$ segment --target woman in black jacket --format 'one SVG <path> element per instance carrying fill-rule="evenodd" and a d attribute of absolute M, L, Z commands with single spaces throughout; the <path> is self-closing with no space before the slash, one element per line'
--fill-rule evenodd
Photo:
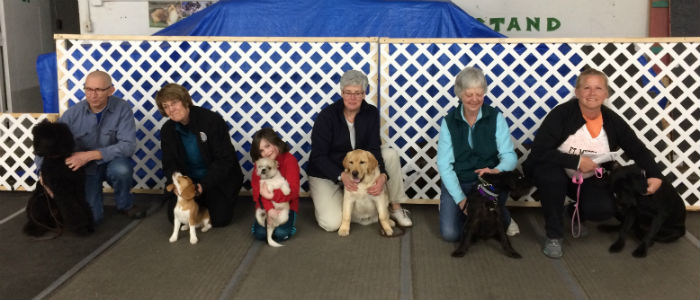
<path fill-rule="evenodd" d="M 195 197 L 198 204 L 208 208 L 213 227 L 228 225 L 232 219 L 234 208 L 243 180 L 243 176 L 228 132 L 229 128 L 221 116 L 216 113 L 193 105 L 191 97 L 186 89 L 180 85 L 172 83 L 164 86 L 156 95 L 156 103 L 161 113 L 169 118 L 161 128 L 161 145 L 163 160 L 163 173 L 166 179 L 166 185 L 172 181 L 171 176 L 175 171 L 179 171 L 193 179 L 197 186 L 199 196 Z M 173 194 L 168 201 L 168 218 L 172 223 L 173 217 L 173 209 L 176 203 L 176 199 Z"/>
<path fill-rule="evenodd" d="M 556 107 L 545 117 L 537 132 L 530 154 L 523 164 L 523 169 L 527 177 L 532 178 L 537 188 L 545 219 L 546 238 L 543 249 L 545 255 L 552 258 L 560 258 L 563 254 L 561 244 L 563 238 L 564 200 L 566 195 L 576 200 L 577 185 L 572 182 L 572 176 L 583 178 L 579 200 L 580 220 L 604 220 L 613 216 L 615 212 L 612 194 L 603 178 L 592 176 L 609 154 L 620 148 L 641 167 L 646 171 L 649 187 L 647 192 L 652 195 L 661 185 L 662 174 L 651 153 L 622 118 L 602 104 L 608 97 L 608 80 L 606 74 L 594 69 L 588 69 L 580 74 L 575 85 L 575 98 Z M 581 224 L 580 231 L 585 230 Z"/>
<path fill-rule="evenodd" d="M 381 174 L 373 187 L 368 189 L 369 194 L 377 195 L 386 187 L 390 203 L 390 217 L 396 221 L 399 226 L 406 227 L 413 226 L 408 211 L 400 206 L 408 198 L 405 194 L 399 155 L 396 150 L 381 145 L 379 113 L 377 108 L 364 100 L 368 87 L 368 80 L 365 74 L 356 70 L 348 70 L 342 76 L 339 83 L 342 99 L 336 101 L 322 110 L 316 118 L 311 135 L 312 145 L 307 171 L 312 199 L 314 203 L 316 219 L 320 227 L 327 231 L 336 231 L 340 228 L 344 186 L 352 190 L 358 187 L 344 170 L 342 162 L 347 153 L 355 149 L 370 151 L 378 161 Z"/>

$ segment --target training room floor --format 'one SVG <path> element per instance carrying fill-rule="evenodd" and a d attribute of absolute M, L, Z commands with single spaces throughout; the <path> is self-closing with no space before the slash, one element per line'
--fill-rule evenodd
<path fill-rule="evenodd" d="M 108 201 L 104 221 L 93 235 L 81 238 L 67 233 L 55 239 L 38 241 L 22 235 L 21 228 L 27 218 L 22 211 L 29 193 L 0 191 L 0 299 L 351 299 L 697 299 L 700 295 L 700 214 L 689 211 L 687 236 L 671 244 L 654 244 L 646 258 L 638 259 L 630 255 L 637 242 L 631 239 L 621 254 L 611 254 L 606 250 L 616 236 L 591 229 L 590 236 L 580 239 L 565 238 L 563 259 L 546 258 L 540 250 L 543 233 L 543 222 L 538 208 L 511 208 L 514 219 L 520 224 L 521 234 L 511 238 L 512 245 L 525 257 L 518 260 L 505 257 L 496 241 L 480 241 L 472 246 L 464 258 L 451 258 L 454 245 L 439 238 L 437 205 L 407 205 L 415 225 L 400 238 L 380 237 L 377 224 L 365 226 L 353 224 L 349 238 L 339 238 L 335 232 L 325 232 L 315 224 L 312 201 L 306 197 L 301 200 L 296 235 L 279 248 L 268 247 L 265 243 L 253 240 L 249 229 L 254 216 L 250 197 L 240 198 L 232 225 L 197 234 L 200 240 L 197 245 L 189 245 L 187 232 L 183 232 L 176 243 L 167 242 L 173 227 L 167 220 L 158 195 L 136 195 L 137 203 L 151 207 L 149 217 L 134 221 L 116 212 Z"/>

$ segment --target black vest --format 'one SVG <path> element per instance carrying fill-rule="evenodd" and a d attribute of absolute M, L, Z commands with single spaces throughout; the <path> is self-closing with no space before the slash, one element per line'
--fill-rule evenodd
<path fill-rule="evenodd" d="M 469 146 L 468 139 L 470 132 L 468 123 L 462 117 L 463 106 L 461 103 L 458 107 L 449 112 L 444 119 L 450 132 L 455 159 L 454 168 L 460 182 L 469 182 L 477 180 L 477 175 L 474 170 L 487 167 L 494 168 L 498 163 L 498 151 L 495 137 L 497 118 L 497 110 L 489 106 L 482 105 L 481 110 L 482 117 L 474 124 L 472 132 L 472 141 L 474 148 Z"/>

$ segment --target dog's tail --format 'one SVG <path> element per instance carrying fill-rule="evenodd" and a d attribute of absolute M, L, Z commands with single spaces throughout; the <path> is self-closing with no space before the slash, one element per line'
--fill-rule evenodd
<path fill-rule="evenodd" d="M 268 224 L 267 229 L 267 240 L 268 244 L 272 247 L 281 247 L 283 246 L 272 239 L 272 235 L 275 228 L 274 228 Z"/>

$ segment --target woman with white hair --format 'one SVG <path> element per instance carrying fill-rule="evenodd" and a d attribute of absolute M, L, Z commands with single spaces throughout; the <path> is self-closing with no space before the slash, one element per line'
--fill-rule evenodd
<path fill-rule="evenodd" d="M 349 70 L 344 73 L 340 80 L 341 99 L 323 109 L 316 118 L 312 133 L 312 149 L 307 170 L 312 199 L 314 203 L 316 219 L 320 227 L 327 231 L 337 231 L 341 223 L 344 186 L 356 186 L 351 177 L 343 172 L 342 160 L 349 151 L 360 149 L 371 152 L 378 161 L 381 174 L 373 187 L 368 188 L 368 193 L 377 195 L 387 188 L 390 204 L 390 215 L 401 227 L 411 227 L 412 223 L 407 210 L 402 208 L 400 204 L 406 200 L 399 157 L 396 150 L 381 146 L 379 113 L 377 108 L 364 100 L 368 87 L 368 80 L 365 74 L 356 70 Z"/>
<path fill-rule="evenodd" d="M 460 239 L 464 222 L 466 218 L 464 209 L 468 202 L 466 195 L 482 174 L 514 170 L 517 163 L 517 158 L 506 121 L 502 113 L 491 106 L 483 105 L 487 87 L 486 78 L 481 70 L 473 67 L 466 67 L 455 78 L 454 92 L 460 101 L 457 107 L 449 112 L 444 118 L 441 127 L 438 145 L 437 166 L 442 181 L 439 210 L 440 220 L 440 232 L 444 240 L 454 242 Z M 507 199 L 507 193 L 499 194 L 498 201 L 503 209 L 502 214 L 509 237 L 518 234 L 520 229 L 510 217 L 510 213 L 504 205 Z"/>

